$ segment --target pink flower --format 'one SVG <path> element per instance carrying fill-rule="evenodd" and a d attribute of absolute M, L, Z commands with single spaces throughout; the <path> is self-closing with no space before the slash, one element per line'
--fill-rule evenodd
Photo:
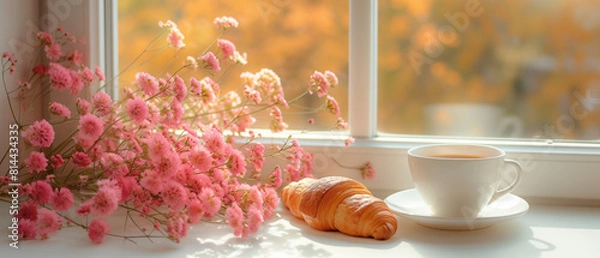
<path fill-rule="evenodd" d="M 334 72 L 329 71 L 325 71 L 324 75 L 325 77 L 332 87 L 340 83 L 337 77 Z"/>
<path fill-rule="evenodd" d="M 329 112 L 337 116 L 340 116 L 340 111 L 338 102 L 332 97 L 333 96 L 328 95 L 326 101 L 326 105 Z"/>
<path fill-rule="evenodd" d="M 312 124 L 311 125 L 315 123 L 315 119 L 313 118 L 309 118 L 308 120 L 308 124 Z"/>
<path fill-rule="evenodd" d="M 50 45 L 54 44 L 54 41 L 52 36 L 47 32 L 43 31 L 39 31 L 36 35 L 38 39 L 39 39 L 42 44 L 46 45 Z"/>
<path fill-rule="evenodd" d="M 155 160 L 159 159 L 161 155 L 165 153 L 170 151 L 172 146 L 171 144 L 162 134 L 158 133 L 153 133 L 148 135 L 146 140 L 145 141 L 148 147 L 148 155 L 151 160 Z"/>
<path fill-rule="evenodd" d="M 47 164 L 48 161 L 43 153 L 35 151 L 34 151 L 30 153 L 30 155 L 24 161 L 26 167 L 30 173 L 39 173 L 46 170 Z"/>
<path fill-rule="evenodd" d="M 47 73 L 48 69 L 45 65 L 41 64 L 40 64 L 32 68 L 32 72 L 39 75 L 45 75 Z"/>
<path fill-rule="evenodd" d="M 49 110 L 51 114 L 60 116 L 65 118 L 68 119 L 70 118 L 71 114 L 70 110 L 65 106 L 62 104 L 56 102 L 52 102 L 49 106 Z"/>
<path fill-rule="evenodd" d="M 99 218 L 92 221 L 89 226 L 88 231 L 88 236 L 91 241 L 96 244 L 98 244 L 102 243 L 105 236 L 109 231 L 110 233 L 110 225 L 103 219 Z"/>
<path fill-rule="evenodd" d="M 48 182 L 40 180 L 39 180 L 24 186 L 27 189 L 24 191 L 28 192 L 32 202 L 40 205 L 49 203 L 51 195 L 52 195 L 52 188 Z"/>
<path fill-rule="evenodd" d="M 76 71 L 71 70 L 70 73 L 72 84 L 70 88 L 70 92 L 72 96 L 74 96 L 78 94 L 84 87 L 85 86 L 84 83 L 81 78 L 79 73 Z"/>
<path fill-rule="evenodd" d="M 246 234 L 252 233 L 257 231 L 262 223 L 264 222 L 263 214 L 261 210 L 256 206 L 254 205 L 253 204 L 247 212 L 247 216 L 248 216 L 246 221 L 247 223 L 247 228 L 249 232 L 246 232 Z"/>
<path fill-rule="evenodd" d="M 236 49 L 234 44 L 231 41 L 223 39 L 219 39 L 217 42 L 217 44 L 221 50 L 224 58 L 228 58 L 232 57 Z"/>
<path fill-rule="evenodd" d="M 190 201 L 187 207 L 189 218 L 191 223 L 194 224 L 200 222 L 203 213 L 202 209 L 202 205 L 200 201 L 197 199 L 193 199 L 195 200 Z"/>
<path fill-rule="evenodd" d="M 82 64 L 83 64 L 84 60 L 84 56 L 82 52 L 78 50 L 74 50 L 70 56 L 69 55 L 69 60 L 74 64 L 78 66 Z"/>
<path fill-rule="evenodd" d="M 82 81 L 85 85 L 88 85 L 93 81 L 94 77 L 94 72 L 90 69 L 88 67 L 84 67 L 83 70 L 79 71 L 80 77 Z"/>
<path fill-rule="evenodd" d="M 19 219 L 18 224 L 18 229 L 19 233 L 23 238 L 24 239 L 35 239 L 37 235 L 37 226 L 35 220 L 25 219 Z"/>
<path fill-rule="evenodd" d="M 352 137 L 348 137 L 345 141 L 345 146 L 347 147 L 351 145 L 353 142 L 354 144 L 355 139 Z"/>
<path fill-rule="evenodd" d="M 263 194 L 264 198 L 264 216 L 265 220 L 270 218 L 274 213 L 274 211 L 277 207 L 279 203 L 279 198 L 275 188 L 264 188 Z"/>
<path fill-rule="evenodd" d="M 221 28 L 224 30 L 228 29 L 229 28 L 237 28 L 239 24 L 237 20 L 236 19 L 232 17 L 222 16 L 223 17 L 219 17 L 215 18 L 213 23 L 219 28 Z"/>
<path fill-rule="evenodd" d="M 190 152 L 188 157 L 190 162 L 193 167 L 203 172 L 208 170 L 213 166 L 212 163 L 213 160 L 210 153 L 206 149 L 203 145 L 196 145 Z"/>
<path fill-rule="evenodd" d="M 59 216 L 53 211 L 44 208 L 38 209 L 38 217 L 37 222 L 39 235 L 44 239 L 48 238 L 48 236 L 57 232 L 60 228 L 62 224 Z"/>
<path fill-rule="evenodd" d="M 85 153 L 81 152 L 78 151 L 73 154 L 71 158 L 73 165 L 76 167 L 84 168 L 89 166 L 91 164 L 91 160 Z"/>
<path fill-rule="evenodd" d="M 271 122 L 270 127 L 273 132 L 280 132 L 289 126 L 283 121 L 282 113 L 280 109 L 276 106 L 273 106 L 271 109 L 270 115 L 273 119 Z"/>
<path fill-rule="evenodd" d="M 36 221 L 38 216 L 38 210 L 37 208 L 38 204 L 31 202 L 27 202 L 22 204 L 20 209 L 19 212 L 16 217 L 20 220 L 22 220 L 27 219 L 32 221 Z"/>
<path fill-rule="evenodd" d="M 231 160 L 231 171 L 234 175 L 238 176 L 243 177 L 246 171 L 246 164 L 245 159 L 240 150 L 234 149 L 232 153 Z"/>
<path fill-rule="evenodd" d="M 282 172 L 280 167 L 278 166 L 276 166 L 276 167 L 273 171 L 268 177 L 267 180 L 266 180 L 269 185 L 270 186 L 274 188 L 279 188 L 282 184 Z"/>
<path fill-rule="evenodd" d="M 103 129 L 104 123 L 101 119 L 96 116 L 92 114 L 87 114 L 80 117 L 79 127 L 78 125 L 79 133 L 83 136 L 88 137 L 94 141 L 99 138 L 100 135 L 102 135 L 104 128 Z"/>
<path fill-rule="evenodd" d="M 148 109 L 148 105 L 147 107 L 146 102 L 139 97 L 135 97 L 134 99 L 130 99 L 126 102 L 125 107 L 126 105 L 126 112 L 130 117 L 132 120 L 136 122 L 136 124 L 141 125 L 148 119 L 150 115 Z"/>
<path fill-rule="evenodd" d="M 219 61 L 214 54 L 215 53 L 209 52 L 207 52 L 207 53 L 200 57 L 199 56 L 199 60 L 203 61 L 203 67 L 207 69 L 211 70 L 214 72 L 219 72 L 221 69 Z"/>
<path fill-rule="evenodd" d="M 25 140 L 31 144 L 36 147 L 50 147 L 54 139 L 55 133 L 52 126 L 44 119 L 42 120 L 36 121 L 26 130 L 22 134 Z"/>
<path fill-rule="evenodd" d="M 185 67 L 188 67 L 194 69 L 198 68 L 198 64 L 196 59 L 195 58 L 191 56 L 187 56 L 186 59 L 185 63 Z"/>
<path fill-rule="evenodd" d="M 76 102 L 76 106 L 79 114 L 81 115 L 85 115 L 90 113 L 91 109 L 91 104 L 87 101 L 86 100 L 81 98 L 77 98 Z"/>
<path fill-rule="evenodd" d="M 316 71 L 310 76 L 309 94 L 310 92 L 312 95 L 312 90 L 316 90 L 319 97 L 322 97 L 326 95 L 331 84 L 330 83 L 327 79 L 325 75 L 320 72 Z"/>
<path fill-rule="evenodd" d="M 65 162 L 61 155 L 60 154 L 56 154 L 50 158 L 50 163 L 52 167 L 56 168 L 60 168 L 63 164 Z"/>
<path fill-rule="evenodd" d="M 158 176 L 159 176 L 165 179 L 168 179 L 177 173 L 180 167 L 181 163 L 180 157 L 174 152 L 169 151 L 153 159 L 151 159 L 150 163 L 154 168 Z"/>
<path fill-rule="evenodd" d="M 48 59 L 53 60 L 59 59 L 62 55 L 62 53 L 60 45 L 55 43 L 47 46 L 44 48 L 46 55 L 48 58 Z"/>
<path fill-rule="evenodd" d="M 261 171 L 265 160 L 264 153 L 265 148 L 263 144 L 258 143 L 253 145 L 252 145 L 250 154 L 251 160 L 253 166 L 256 171 Z"/>
<path fill-rule="evenodd" d="M 185 237 L 187 235 L 188 227 L 187 218 L 184 214 L 179 216 L 174 216 L 170 218 L 169 219 L 167 223 L 167 233 L 169 234 L 169 238 L 173 239 L 174 240 L 178 243 L 179 243 L 181 238 Z"/>
<path fill-rule="evenodd" d="M 187 88 L 182 78 L 178 76 L 175 76 L 175 81 L 173 85 L 173 89 L 175 93 L 175 97 L 179 102 L 183 102 L 183 101 L 187 95 Z"/>
<path fill-rule="evenodd" d="M 215 196 L 214 190 L 210 188 L 203 188 L 199 194 L 199 199 L 202 204 L 203 215 L 206 217 L 212 217 L 217 214 L 221 206 L 221 199 Z"/>
<path fill-rule="evenodd" d="M 135 76 L 137 82 L 139 87 L 146 95 L 147 96 L 152 96 L 158 93 L 159 87 L 158 81 L 156 78 L 149 74 L 145 72 L 138 72 Z"/>
<path fill-rule="evenodd" d="M 105 75 L 104 74 L 100 68 L 101 67 L 97 66 L 95 68 L 95 72 L 98 77 L 100 81 L 105 81 L 106 79 Z"/>
<path fill-rule="evenodd" d="M 65 187 L 63 187 L 59 189 L 55 189 L 53 193 L 50 198 L 50 204 L 53 208 L 54 210 L 59 211 L 64 211 L 69 209 L 74 204 L 74 200 L 73 195 L 69 189 Z"/>
<path fill-rule="evenodd" d="M 72 84 L 72 78 L 69 69 L 60 64 L 54 62 L 50 62 L 47 72 L 49 76 L 53 88 L 60 90 L 62 90 L 70 88 Z"/>
<path fill-rule="evenodd" d="M 234 202 L 226 211 L 227 222 L 234 230 L 234 235 L 237 236 L 242 236 L 244 227 L 243 228 L 244 217 L 243 213 L 241 209 L 238 205 L 238 204 Z"/>
<path fill-rule="evenodd" d="M 361 166 L 361 175 L 363 179 L 367 178 L 372 180 L 375 178 L 376 172 L 374 168 L 373 167 L 371 162 L 367 162 L 362 168 Z"/>
<path fill-rule="evenodd" d="M 113 103 L 111 97 L 107 94 L 105 92 L 99 91 L 92 96 L 92 103 L 98 112 L 100 116 L 106 116 L 110 114 L 112 110 L 113 106 Z"/>
<path fill-rule="evenodd" d="M 89 215 L 91 211 L 91 203 L 90 201 L 86 201 L 86 202 L 79 206 L 76 211 L 78 215 L 83 217 Z"/>
<path fill-rule="evenodd" d="M 93 216 L 108 216 L 117 209 L 119 202 L 121 198 L 121 192 L 120 187 L 109 183 L 104 183 L 106 184 L 101 185 L 94 197 L 85 202 L 90 202 L 90 211 Z"/>
<path fill-rule="evenodd" d="M 218 157 L 220 157 L 225 156 L 226 152 L 226 144 L 224 141 L 223 136 L 216 128 L 212 128 L 206 132 L 202 135 L 202 139 L 203 139 L 205 143 L 205 147 L 212 153 Z"/>
<path fill-rule="evenodd" d="M 347 122 L 344 121 L 342 117 L 338 117 L 337 120 L 336 124 L 336 128 L 343 129 L 347 129 Z"/>
<path fill-rule="evenodd" d="M 180 209 L 184 206 L 187 199 L 187 192 L 186 188 L 179 183 L 172 181 L 168 181 L 164 186 L 161 192 L 161 196 L 163 200 L 172 210 L 176 210 Z"/>
<path fill-rule="evenodd" d="M 140 180 L 140 185 L 151 193 L 154 194 L 158 194 L 163 190 L 164 182 L 163 178 L 158 176 L 157 173 L 151 170 L 148 170 L 144 172 L 145 176 Z"/>

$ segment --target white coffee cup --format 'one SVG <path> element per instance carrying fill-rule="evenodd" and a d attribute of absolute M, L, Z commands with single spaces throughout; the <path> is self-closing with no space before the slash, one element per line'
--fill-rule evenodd
<path fill-rule="evenodd" d="M 483 145 L 453 144 L 440 144 L 436 145 L 426 145 L 413 148 L 408 151 L 408 159 L 411 176 L 417 190 L 430 208 L 433 216 L 442 217 L 476 217 L 484 207 L 515 189 L 521 177 L 522 169 L 518 162 L 510 159 L 506 159 L 504 151 L 495 147 Z M 513 165 L 516 169 L 516 175 L 509 185 L 502 189 L 498 189 L 505 177 L 501 174 L 502 168 L 505 164 Z"/>

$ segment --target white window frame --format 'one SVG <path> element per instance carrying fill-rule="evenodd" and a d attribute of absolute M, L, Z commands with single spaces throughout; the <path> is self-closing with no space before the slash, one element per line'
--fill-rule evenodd
<path fill-rule="evenodd" d="M 294 134 L 307 149 L 315 154 L 314 162 L 315 176 L 338 174 L 360 179 L 375 193 L 382 197 L 397 191 L 414 187 L 408 171 L 406 151 L 411 147 L 424 144 L 437 143 L 474 143 L 495 145 L 505 150 L 508 156 L 521 162 L 525 171 L 521 182 L 514 193 L 532 201 L 558 203 L 596 205 L 600 202 L 600 142 L 565 142 L 537 139 L 463 139 L 457 138 L 381 135 L 377 133 L 377 0 L 350 0 L 349 104 L 349 135 L 357 139 L 355 144 L 346 148 L 340 140 L 348 135 L 334 136 L 330 133 Z M 109 75 L 115 75 L 115 66 L 117 54 L 116 27 L 116 0 L 90 0 L 77 6 L 80 20 L 87 20 L 89 27 L 88 31 L 80 31 L 79 35 L 88 36 L 91 42 L 99 42 L 89 44 L 90 65 L 100 65 Z M 357 169 L 339 167 L 334 160 L 346 166 L 357 168 L 370 160 L 377 171 L 375 180 L 362 180 Z M 116 93 L 116 86 L 111 92 Z"/>

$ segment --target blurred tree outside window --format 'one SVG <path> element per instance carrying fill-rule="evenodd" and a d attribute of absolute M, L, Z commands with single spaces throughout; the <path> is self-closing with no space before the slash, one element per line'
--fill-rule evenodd
<path fill-rule="evenodd" d="M 579 140 L 600 140 L 600 17 L 600 2 L 593 0 L 511 0 L 502 1 L 481 0 L 378 0 L 378 132 L 386 134 L 422 135 L 469 137 L 541 138 Z M 293 98 L 306 89 L 308 77 L 316 70 L 331 70 L 339 76 L 340 86 L 333 91 L 347 120 L 348 94 L 348 47 L 349 1 L 287 0 L 210 1 L 170 0 L 119 0 L 119 67 L 126 67 L 159 32 L 158 21 L 173 20 L 185 36 L 186 47 L 176 54 L 178 60 L 184 60 L 187 55 L 198 57 L 219 35 L 212 22 L 215 17 L 232 16 L 240 22 L 239 28 L 227 32 L 223 37 L 235 43 L 238 51 L 248 53 L 248 65 L 234 67 L 218 82 L 227 89 L 239 89 L 243 86 L 239 76 L 243 71 L 256 72 L 263 68 L 271 68 L 281 77 L 287 98 Z M 293 130 L 327 130 L 335 124 L 334 118 L 326 115 L 316 116 L 305 111 L 319 107 L 314 98 L 306 98 L 304 102 L 294 105 L 285 119 Z M 135 72 L 145 71 L 160 75 L 182 65 L 171 60 L 175 49 L 145 54 L 143 65 L 130 67 L 119 79 L 120 88 L 134 87 Z M 199 70 L 182 74 L 200 78 L 211 75 Z M 257 126 L 268 128 L 268 117 L 257 117 Z M 316 124 L 308 125 L 308 118 L 315 118 Z"/>
<path fill-rule="evenodd" d="M 600 2 L 593 0 L 511 0 L 501 1 L 479 0 L 379 0 L 378 110 L 378 130 L 385 133 L 404 134 L 565 139 L 600 140 Z"/>
<path fill-rule="evenodd" d="M 281 79 L 286 98 L 290 100 L 299 95 L 307 89 L 309 76 L 316 70 L 321 71 L 330 70 L 338 76 L 340 84 L 329 92 L 338 101 L 345 120 L 347 120 L 348 79 L 348 45 L 349 5 L 348 1 L 290 0 L 250 0 L 246 1 L 218 0 L 118 0 L 119 70 L 126 68 L 138 55 L 161 31 L 157 22 L 170 20 L 174 21 L 185 37 L 184 42 L 187 45 L 178 52 L 172 48 L 148 51 L 136 63 L 142 64 L 129 67 L 119 78 L 119 86 L 122 90 L 126 88 L 137 90 L 135 82 L 135 73 L 143 71 L 158 77 L 173 72 L 182 65 L 187 56 L 198 57 L 219 37 L 220 32 L 213 23 L 215 18 L 225 16 L 235 17 L 240 24 L 238 28 L 227 30 L 222 38 L 232 41 L 240 53 L 247 53 L 248 64 L 243 66 L 222 63 L 222 71 L 211 78 L 219 83 L 223 92 L 234 90 L 243 95 L 243 82 L 239 75 L 245 71 L 255 73 L 264 68 L 272 69 Z M 289 125 L 288 129 L 301 130 L 328 130 L 335 126 L 337 119 L 326 112 L 314 113 L 323 103 L 314 96 L 307 96 L 284 111 L 284 119 Z M 188 83 L 191 76 L 200 79 L 211 75 L 206 70 L 198 69 L 194 71 L 186 71 L 178 74 Z M 256 127 L 269 128 L 268 112 L 262 112 L 263 117 L 257 116 Z M 310 118 L 314 119 L 314 124 L 307 123 Z M 217 51 L 216 46 L 212 46 L 212 51 Z"/>

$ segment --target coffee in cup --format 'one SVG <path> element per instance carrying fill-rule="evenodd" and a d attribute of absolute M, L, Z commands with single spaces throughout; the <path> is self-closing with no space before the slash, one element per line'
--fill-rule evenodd
<path fill-rule="evenodd" d="M 430 208 L 433 216 L 442 217 L 476 217 L 484 207 L 515 189 L 522 173 L 522 168 L 517 161 L 505 158 L 505 151 L 494 147 L 485 145 L 457 144 L 437 144 L 435 145 L 427 145 L 411 148 L 408 152 L 408 159 L 410 174 L 417 190 Z M 508 186 L 502 189 L 498 189 L 503 179 L 501 168 L 506 165 L 515 166 L 516 176 Z"/>

